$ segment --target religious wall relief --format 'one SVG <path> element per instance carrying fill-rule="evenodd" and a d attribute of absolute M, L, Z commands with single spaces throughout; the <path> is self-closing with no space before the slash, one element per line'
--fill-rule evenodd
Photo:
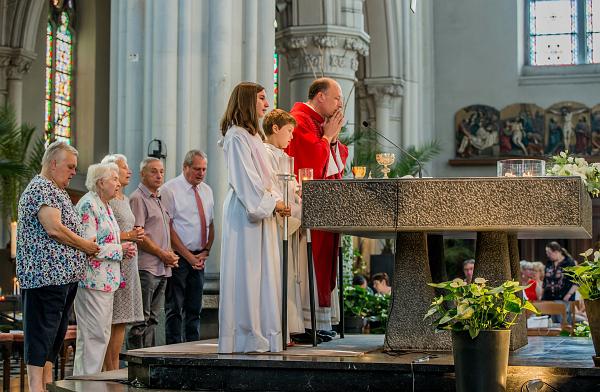
<path fill-rule="evenodd" d="M 457 156 L 461 157 L 484 156 L 498 156 L 499 148 L 498 140 L 499 128 L 499 114 L 498 110 L 490 106 L 482 105 L 472 105 L 462 109 L 456 113 L 455 119 L 457 132 L 456 134 L 457 150 Z"/>
<path fill-rule="evenodd" d="M 483 105 L 471 105 L 463 108 L 456 112 L 455 119 L 456 151 L 457 158 L 478 158 L 512 156 L 536 156 L 553 155 L 563 150 L 568 150 L 579 155 L 600 155 L 600 104 L 590 108 L 578 102 L 567 101 L 554 104 L 545 109 L 537 105 L 528 103 L 517 103 L 508 106 L 499 111 L 491 106 Z"/>

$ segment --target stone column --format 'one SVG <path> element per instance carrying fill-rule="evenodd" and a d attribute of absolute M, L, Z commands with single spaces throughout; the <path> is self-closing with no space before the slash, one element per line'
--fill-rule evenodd
<path fill-rule="evenodd" d="M 275 18 L 275 6 L 273 0 L 258 0 L 258 25 L 257 30 L 258 42 L 258 46 L 256 54 L 257 58 L 257 66 L 256 81 L 264 87 L 270 104 L 273 104 L 274 98 L 274 57 L 275 29 L 273 25 Z"/>
<path fill-rule="evenodd" d="M 259 45 L 257 34 L 258 26 L 259 22 L 258 17 L 258 7 L 257 0 L 244 0 L 243 5 L 243 11 L 244 15 L 243 24 L 243 29 L 242 48 L 243 58 L 248 59 L 242 63 L 242 80 L 252 82 L 257 81 L 257 61 L 251 61 L 256 55 Z M 261 14 L 261 23 L 268 23 L 266 17 L 263 21 Z"/>
<path fill-rule="evenodd" d="M 358 68 L 358 56 L 368 56 L 368 47 L 369 37 L 362 31 L 343 27 L 329 26 L 306 26 L 302 27 L 291 27 L 276 34 L 277 52 L 287 57 L 291 103 L 306 101 L 309 86 L 315 78 L 325 76 L 333 78 L 341 85 L 345 103 L 345 116 L 349 133 L 355 130 L 355 90 L 356 72 Z"/>
<path fill-rule="evenodd" d="M 515 267 L 518 263 L 518 243 L 515 235 L 509 235 L 504 232 L 477 232 L 474 278 L 479 277 L 487 279 L 490 286 L 497 286 L 507 280 L 512 280 Z M 517 323 L 511 328 L 511 350 L 517 349 L 527 344 L 526 328 L 525 319 L 522 317 L 517 319 Z"/>
<path fill-rule="evenodd" d="M 401 104 L 401 98 L 403 94 L 403 83 L 394 80 L 376 81 L 365 80 L 368 94 L 374 96 L 375 106 L 376 122 L 374 126 L 378 131 L 398 145 L 402 144 L 400 137 L 400 130 L 392 129 L 391 121 L 392 109 L 392 105 L 397 105 Z M 394 148 L 393 146 L 389 146 L 389 142 L 383 140 L 379 140 L 382 145 Z"/>
<path fill-rule="evenodd" d="M 425 284 L 432 281 L 429 264 L 427 240 L 427 233 L 397 233 L 395 269 L 392 285 L 392 302 L 384 346 L 384 350 L 389 350 L 393 351 L 414 349 L 425 350 L 451 350 L 451 341 L 449 332 L 436 333 L 430 324 L 430 320 L 422 320 L 435 296 L 434 288 Z"/>
<path fill-rule="evenodd" d="M 8 48 L 4 47 L 0 49 L 0 104 L 4 104 L 8 103 L 14 111 L 17 124 L 21 124 L 22 118 L 22 111 L 23 79 L 23 75 L 27 73 L 31 67 L 32 61 L 36 58 L 36 54 L 22 49 L 14 48 Z"/>
<path fill-rule="evenodd" d="M 220 246 L 222 219 L 222 207 L 227 190 L 227 171 L 222 150 L 217 144 L 222 137 L 219 124 L 228 100 L 234 82 L 231 78 L 232 70 L 229 55 L 233 40 L 230 22 L 231 14 L 233 10 L 233 0 L 211 0 L 209 5 L 208 78 L 207 95 L 211 98 L 207 100 L 207 148 L 214 152 L 210 157 L 207 181 L 213 189 L 215 204 L 215 243 L 211 252 L 213 262 L 208 264 L 206 269 L 208 284 L 212 279 L 213 289 L 218 289 L 218 281 L 214 278 L 218 277 L 220 257 Z"/>

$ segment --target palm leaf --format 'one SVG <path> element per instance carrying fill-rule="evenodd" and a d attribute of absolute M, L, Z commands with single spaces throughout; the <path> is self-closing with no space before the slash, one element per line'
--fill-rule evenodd
<path fill-rule="evenodd" d="M 408 147 L 407 151 L 416 158 L 423 164 L 429 161 L 441 152 L 441 146 L 435 139 L 417 148 L 413 146 Z M 420 168 L 414 159 L 403 153 L 395 165 L 391 167 L 390 177 L 401 177 L 407 175 L 415 175 Z"/>

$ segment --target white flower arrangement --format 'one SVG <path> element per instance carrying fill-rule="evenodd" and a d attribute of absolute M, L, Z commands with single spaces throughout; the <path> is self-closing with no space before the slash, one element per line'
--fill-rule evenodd
<path fill-rule="evenodd" d="M 589 164 L 584 158 L 571 156 L 567 151 L 563 151 L 551 158 L 550 165 L 547 169 L 547 174 L 553 176 L 579 176 L 583 181 L 586 186 L 586 188 L 592 197 L 596 197 L 600 196 L 600 163 L 595 163 Z"/>

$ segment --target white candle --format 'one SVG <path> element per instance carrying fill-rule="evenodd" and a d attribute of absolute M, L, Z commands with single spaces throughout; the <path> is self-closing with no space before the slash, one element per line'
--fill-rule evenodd
<path fill-rule="evenodd" d="M 511 172 L 513 171 L 508 171 L 503 174 L 507 177 L 515 177 L 515 175 Z"/>
<path fill-rule="evenodd" d="M 13 279 L 13 295 L 16 295 L 17 293 L 17 279 L 15 276 Z"/>
<path fill-rule="evenodd" d="M 11 222 L 10 225 L 10 231 L 11 235 L 10 240 L 11 244 L 10 253 L 12 259 L 16 258 L 17 240 L 17 222 Z"/>

